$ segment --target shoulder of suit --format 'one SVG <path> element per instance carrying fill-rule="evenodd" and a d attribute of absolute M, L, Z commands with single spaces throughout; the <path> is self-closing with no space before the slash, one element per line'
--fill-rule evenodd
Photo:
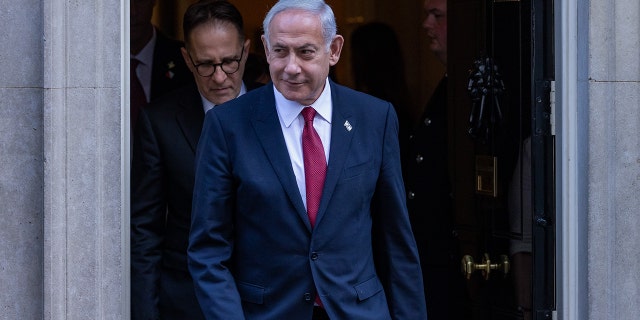
<path fill-rule="evenodd" d="M 165 48 L 169 47 L 170 48 L 179 48 L 184 46 L 183 42 L 169 37 L 158 31 L 157 34 L 156 46 L 158 47 Z"/>
<path fill-rule="evenodd" d="M 182 76 L 179 77 L 191 81 L 193 79 L 189 70 L 182 56 L 181 49 L 184 46 L 182 41 L 175 40 L 158 33 L 154 53 L 154 68 L 169 69 L 173 70 Z"/>
<path fill-rule="evenodd" d="M 155 98 L 145 109 L 148 109 L 151 113 L 160 112 L 165 112 L 172 109 L 194 106 L 192 107 L 202 108 L 201 97 L 195 85 L 190 83 Z"/>
<path fill-rule="evenodd" d="M 245 85 L 247 89 L 247 91 L 251 91 L 255 89 L 259 88 L 265 85 L 265 84 L 258 82 L 245 82 Z"/>

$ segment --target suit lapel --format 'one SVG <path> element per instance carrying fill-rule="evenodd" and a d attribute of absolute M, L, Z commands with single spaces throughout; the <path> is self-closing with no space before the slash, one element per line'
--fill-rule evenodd
<path fill-rule="evenodd" d="M 275 101 L 272 84 L 268 84 L 262 90 L 266 92 L 260 95 L 260 100 L 251 113 L 253 115 L 251 120 L 257 136 L 272 167 L 279 179 L 288 197 L 309 229 L 311 229 L 308 218 L 292 168 L 291 162 L 280 124 L 275 106 Z"/>
<path fill-rule="evenodd" d="M 341 99 L 340 88 L 330 82 L 331 86 L 332 97 L 333 117 L 331 125 L 331 140 L 329 160 L 322 197 L 317 217 L 316 224 L 319 224 L 322 219 L 344 166 L 355 130 L 357 130 L 357 119 L 354 118 L 347 102 Z"/>
<path fill-rule="evenodd" d="M 176 120 L 191 148 L 194 153 L 195 154 L 200 135 L 202 130 L 204 119 L 204 113 L 201 98 L 196 88 L 194 88 L 186 95 L 188 98 L 180 102 L 180 110 L 176 115 Z"/>

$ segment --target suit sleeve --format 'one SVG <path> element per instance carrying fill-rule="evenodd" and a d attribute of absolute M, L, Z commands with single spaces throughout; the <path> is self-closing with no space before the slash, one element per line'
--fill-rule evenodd
<path fill-rule="evenodd" d="M 202 133 L 200 138 L 196 155 L 196 174 L 192 212 L 192 220 L 188 253 L 189 269 L 193 278 L 196 294 L 206 319 L 244 319 L 241 302 L 230 267 L 233 245 L 233 236 L 234 232 L 233 219 L 235 203 L 235 189 L 234 182 L 231 172 L 230 157 L 225 136 L 214 110 L 207 113 Z"/>
<path fill-rule="evenodd" d="M 400 154 L 398 138 L 398 119 L 390 105 L 387 115 L 383 140 L 383 157 L 380 174 L 372 204 L 374 253 L 376 260 L 376 267 L 385 288 L 390 312 L 393 319 L 426 319 L 426 308 L 420 264 L 416 244 L 413 237 L 406 207 L 406 202 L 400 162 Z"/>
<path fill-rule="evenodd" d="M 159 285 L 161 256 L 166 210 L 164 180 L 162 168 L 163 164 L 157 142 L 152 127 L 146 114 L 143 110 L 140 114 L 134 138 L 131 178 L 131 310 L 132 319 L 159 319 L 158 305 L 159 297 Z"/>

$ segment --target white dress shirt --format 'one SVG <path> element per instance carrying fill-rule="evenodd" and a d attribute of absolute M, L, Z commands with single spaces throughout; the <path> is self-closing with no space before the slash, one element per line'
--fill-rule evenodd
<path fill-rule="evenodd" d="M 296 177 L 297 184 L 305 206 L 306 208 L 306 191 L 303 156 L 302 145 L 302 131 L 304 127 L 304 120 L 301 111 L 305 106 L 293 101 L 288 100 L 274 87 L 276 107 L 281 127 L 292 164 L 293 170 Z M 332 110 L 331 91 L 328 79 L 327 78 L 323 91 L 317 100 L 311 105 L 316 111 L 316 116 L 314 119 L 314 127 L 318 134 L 322 142 L 327 163 L 328 163 L 331 137 L 331 128 Z"/>
<path fill-rule="evenodd" d="M 206 115 L 206 112 L 212 109 L 216 106 L 215 104 L 211 102 L 207 99 L 201 94 L 200 94 L 203 106 L 204 112 Z M 246 93 L 247 91 L 243 81 L 241 84 L 241 89 L 238 95 L 239 96 L 234 97 L 236 98 Z"/>

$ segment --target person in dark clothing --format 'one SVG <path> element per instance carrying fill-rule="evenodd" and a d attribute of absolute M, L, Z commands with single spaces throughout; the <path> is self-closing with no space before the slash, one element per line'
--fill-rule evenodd
<path fill-rule="evenodd" d="M 185 46 L 182 50 L 182 58 L 189 68 L 197 85 L 188 85 L 158 99 L 141 111 L 134 137 L 131 186 L 131 319 L 204 319 L 195 294 L 193 282 L 187 266 L 187 251 L 191 220 L 191 207 L 195 176 L 195 154 L 206 111 L 235 98 L 258 85 L 243 82 L 242 78 L 251 40 L 245 39 L 242 18 L 236 7 L 226 1 L 204 1 L 194 4 L 187 9 L 184 19 Z"/>
<path fill-rule="evenodd" d="M 351 64 L 355 90 L 364 92 L 392 103 L 399 119 L 399 137 L 407 137 L 410 126 L 409 109 L 410 98 L 408 86 L 406 81 L 405 64 L 401 46 L 394 30 L 387 24 L 380 22 L 370 22 L 355 29 L 351 34 Z M 406 148 L 401 144 L 401 150 Z"/>
<path fill-rule="evenodd" d="M 452 208 L 452 191 L 449 173 L 447 99 L 447 77 L 445 73 L 426 106 L 420 119 L 405 138 L 403 157 L 403 170 L 407 199 L 407 205 L 414 235 L 420 255 L 429 320 L 456 319 L 466 319 L 462 309 L 457 305 L 466 296 L 466 286 L 463 278 L 459 271 L 459 250 L 454 231 L 454 220 Z M 447 0 L 425 0 L 424 7 L 426 17 L 423 24 L 429 39 L 429 48 L 446 68 L 447 61 Z"/>
<path fill-rule="evenodd" d="M 193 83 L 194 79 L 181 54 L 182 42 L 168 37 L 154 27 L 151 21 L 156 0 L 131 0 L 130 11 L 130 39 L 131 79 L 130 83 L 131 103 L 131 121 L 133 130 L 139 113 L 146 105 L 160 96 L 188 84 Z"/>

